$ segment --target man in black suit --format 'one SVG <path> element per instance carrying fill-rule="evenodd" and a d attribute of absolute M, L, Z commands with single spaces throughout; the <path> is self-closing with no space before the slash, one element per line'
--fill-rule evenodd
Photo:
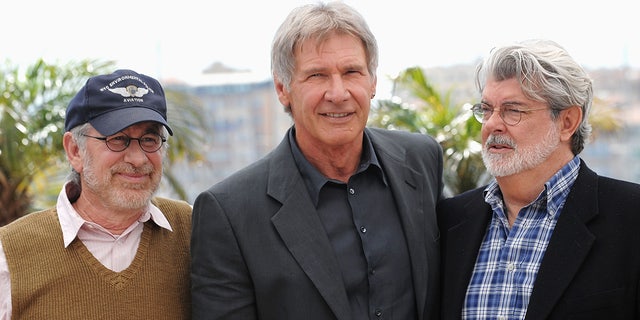
<path fill-rule="evenodd" d="M 280 144 L 267 156 L 200 194 L 194 202 L 192 244 L 192 295 L 194 319 L 319 319 L 438 319 L 439 245 L 435 207 L 442 194 L 442 150 L 434 139 L 426 135 L 366 128 L 371 102 L 376 90 L 377 44 L 364 19 L 350 7 L 340 2 L 326 4 L 306 5 L 293 10 L 275 34 L 272 51 L 272 65 L 275 87 L 280 101 L 292 118 L 294 123 Z"/>
<path fill-rule="evenodd" d="M 483 160 L 488 170 L 495 178 L 489 185 L 443 201 L 437 206 L 442 248 L 442 319 L 640 319 L 640 185 L 600 176 L 593 172 L 579 156 L 591 131 L 588 119 L 593 97 L 591 79 L 560 45 L 546 40 L 531 40 L 494 49 L 477 70 L 476 81 L 483 100 L 472 108 L 475 116 L 482 124 Z"/>

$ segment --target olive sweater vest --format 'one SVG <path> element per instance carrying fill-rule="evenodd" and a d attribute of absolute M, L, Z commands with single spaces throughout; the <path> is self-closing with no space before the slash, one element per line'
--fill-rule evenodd
<path fill-rule="evenodd" d="M 140 243 L 133 261 L 128 268 L 120 272 L 114 272 L 103 266 L 77 238 L 67 248 L 63 248 L 63 239 L 55 208 L 30 214 L 0 229 L 0 236 L 7 260 L 10 273 L 12 290 L 12 320 L 27 319 L 190 319 L 190 310 L 189 245 L 191 229 L 191 207 L 185 202 L 166 199 L 156 197 L 153 201 L 168 219 L 173 232 L 160 227 L 150 220 L 145 223 Z"/>

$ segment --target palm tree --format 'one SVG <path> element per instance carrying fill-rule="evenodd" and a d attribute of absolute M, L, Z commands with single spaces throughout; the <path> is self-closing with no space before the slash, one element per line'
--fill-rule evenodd
<path fill-rule="evenodd" d="M 390 100 L 380 100 L 372 108 L 370 124 L 374 126 L 419 132 L 433 136 L 441 145 L 443 149 L 445 170 L 443 174 L 445 185 L 445 193 L 452 195 L 474 188 L 487 182 L 489 178 L 483 165 L 481 155 L 481 147 L 478 141 L 481 125 L 472 116 L 469 105 L 453 106 L 451 102 L 449 93 L 442 95 L 436 89 L 427 79 L 422 69 L 418 67 L 412 67 L 401 72 L 394 82 L 399 90 L 407 90 L 409 96 L 415 101 L 409 102 L 403 102 L 399 97 L 395 97 Z"/>
<path fill-rule="evenodd" d="M 97 74 L 111 72 L 114 68 L 113 62 L 104 62 L 88 60 L 61 65 L 49 64 L 41 59 L 23 69 L 7 61 L 0 71 L 0 225 L 6 224 L 40 207 L 54 203 L 65 176 L 70 170 L 65 160 L 62 139 L 64 128 L 64 116 L 68 102 L 89 77 Z M 180 159 L 197 160 L 203 157 L 197 152 L 193 152 L 198 142 L 196 135 L 189 134 L 195 127 L 203 127 L 199 116 L 200 110 L 187 96 L 167 92 L 168 106 L 174 132 L 168 154 L 169 163 Z M 173 177 L 170 168 L 165 168 L 165 176 L 177 194 L 186 199 L 183 190 Z M 180 112 L 176 111 L 176 105 L 181 105 Z"/>

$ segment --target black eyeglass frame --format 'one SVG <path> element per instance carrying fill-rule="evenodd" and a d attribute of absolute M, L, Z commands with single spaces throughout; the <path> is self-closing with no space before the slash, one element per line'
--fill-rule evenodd
<path fill-rule="evenodd" d="M 164 144 L 167 140 L 166 138 L 159 134 L 153 133 L 148 133 L 143 135 L 138 138 L 134 138 L 129 136 L 125 134 L 118 135 L 105 137 L 101 137 L 93 136 L 85 134 L 81 134 L 82 136 L 104 141 L 108 149 L 114 152 L 121 152 L 125 150 L 130 146 L 131 140 L 137 140 L 140 147 L 144 152 L 149 153 L 154 153 L 161 149 Z M 158 144 L 157 148 L 153 149 L 148 148 L 143 145 L 143 141 L 146 136 L 150 136 L 156 137 L 160 139 L 160 143 Z M 114 141 L 114 139 L 119 139 L 121 138 L 125 138 L 123 147 L 119 149 L 114 147 L 110 145 L 110 141 Z"/>

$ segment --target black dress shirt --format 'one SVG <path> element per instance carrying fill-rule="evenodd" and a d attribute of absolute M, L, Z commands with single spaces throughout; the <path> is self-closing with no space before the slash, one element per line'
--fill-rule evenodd
<path fill-rule="evenodd" d="M 411 271 L 411 265 L 406 242 L 392 193 L 386 181 L 383 169 L 376 156 L 373 146 L 365 133 L 363 141 L 363 150 L 359 167 L 347 183 L 330 179 L 323 175 L 306 160 L 295 141 L 295 129 L 291 129 L 289 134 L 293 155 L 328 236 L 340 265 L 341 274 L 349 299 L 354 319 L 416 319 L 416 308 Z"/>

